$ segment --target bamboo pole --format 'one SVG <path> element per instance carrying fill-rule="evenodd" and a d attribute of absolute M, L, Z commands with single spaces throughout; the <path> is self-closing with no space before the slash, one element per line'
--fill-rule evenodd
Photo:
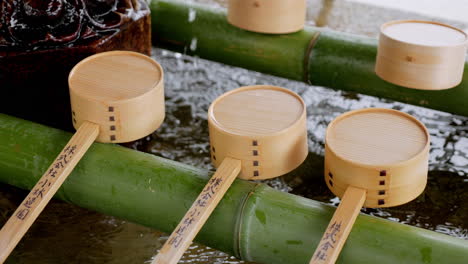
<path fill-rule="evenodd" d="M 209 179 L 209 172 L 182 164 L 114 145 L 94 143 L 88 152 L 57 193 L 56 197 L 73 204 L 167 232 L 172 231 Z M 234 255 L 245 260 L 271 264 L 279 263 L 304 264 L 312 257 L 311 248 L 315 248 L 334 211 L 333 207 L 318 202 L 275 190 L 265 185 L 236 180 L 196 238 L 200 242 Z M 468 241 L 366 215 L 359 215 L 337 263 L 355 263 L 465 263 L 468 258 Z M 0 181 L 25 189 L 31 189 L 37 181 L 41 171 L 45 170 L 69 139 L 71 134 L 30 122 L 0 114 Z"/>
<path fill-rule="evenodd" d="M 388 83 L 378 77 L 374 71 L 377 49 L 377 43 L 376 39 L 331 31 L 327 31 L 308 26 L 304 30 L 293 34 L 281 35 L 273 35 L 254 33 L 239 29 L 227 23 L 224 11 L 201 5 L 184 3 L 174 0 L 153 0 L 151 4 L 153 41 L 157 46 L 236 66 L 295 80 L 303 81 L 311 84 L 376 96 L 462 115 L 468 116 L 468 108 L 465 103 L 468 99 L 468 68 L 466 66 L 462 83 L 455 88 L 441 91 L 426 91 L 405 88 Z"/>

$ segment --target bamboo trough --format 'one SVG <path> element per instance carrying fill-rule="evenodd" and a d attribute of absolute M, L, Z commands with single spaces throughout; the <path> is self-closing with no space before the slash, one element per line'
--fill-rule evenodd
<path fill-rule="evenodd" d="M 243 30 L 230 25 L 227 21 L 225 11 L 203 5 L 192 3 L 188 4 L 177 0 L 156 0 L 149 5 L 152 11 L 152 32 L 153 42 L 156 46 L 223 63 L 277 76 L 321 86 L 380 97 L 460 115 L 468 116 L 468 108 L 466 104 L 468 97 L 468 70 L 466 59 L 463 80 L 456 88 L 437 91 L 426 91 L 414 89 L 410 89 L 386 82 L 376 75 L 374 71 L 377 53 L 377 39 L 320 29 L 306 25 L 303 30 L 296 33 L 284 35 L 276 35 L 260 34 Z M 196 48 L 190 46 L 196 41 Z"/>
<path fill-rule="evenodd" d="M 209 171 L 204 170 L 111 144 L 94 143 L 69 177 L 58 191 L 55 197 L 69 203 L 167 232 L 172 231 L 201 191 L 211 175 Z M 244 260 L 272 264 L 299 264 L 308 263 L 327 225 L 336 208 L 319 202 L 275 190 L 263 184 L 236 180 L 196 238 L 197 241 L 231 254 Z M 426 263 L 429 259 L 434 263 L 463 264 L 468 258 L 468 241 L 427 230 L 365 215 L 359 215 L 338 261 L 344 260 L 348 263 Z M 45 170 L 69 139 L 72 134 L 27 121 L 0 114 L 0 181 L 24 189 L 31 189 L 39 178 L 41 172 Z"/>

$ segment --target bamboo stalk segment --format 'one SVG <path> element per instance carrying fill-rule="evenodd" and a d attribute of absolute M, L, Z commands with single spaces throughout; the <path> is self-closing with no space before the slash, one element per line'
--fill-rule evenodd
<path fill-rule="evenodd" d="M 4 262 L 27 231 L 45 207 L 56 192 L 73 169 L 94 141 L 98 135 L 99 129 L 98 125 L 88 122 L 84 122 L 67 144 L 55 160 L 46 171 L 28 195 L 5 224 L 0 231 L 0 263 Z"/>
<path fill-rule="evenodd" d="M 229 0 L 228 5 L 228 14 L 227 18 L 229 23 L 239 28 L 255 32 L 263 33 L 278 34 L 292 33 L 300 30 L 304 27 L 306 12 L 306 0 Z"/>
<path fill-rule="evenodd" d="M 211 173 L 206 170 L 126 148 L 113 144 L 94 143 L 55 197 L 74 205 L 166 232 L 171 232 L 187 211 L 187 205 L 194 201 L 210 178 Z M 245 261 L 273 264 L 307 264 L 312 255 L 311 246 L 316 246 L 336 208 L 323 203 L 274 189 L 264 184 L 236 179 L 196 238 L 198 242 L 225 252 Z M 376 263 L 383 264 L 405 263 L 426 264 L 429 259 L 434 263 L 465 264 L 468 257 L 468 241 L 441 233 L 368 215 L 360 214 L 340 256 L 348 264 Z M 24 189 L 32 189 L 39 179 L 38 172 L 47 168 L 71 137 L 70 133 L 0 113 L 0 182 Z M 316 172 L 310 172 L 311 163 L 324 158 L 310 153 L 305 166 L 301 166 L 297 173 L 316 177 Z M 70 260 L 55 258 L 56 262 L 65 263 Z"/>
<path fill-rule="evenodd" d="M 221 9 L 195 3 L 176 0 L 159 0 L 151 2 L 153 43 L 160 47 L 222 63 L 299 81 L 314 85 L 384 98 L 460 115 L 468 116 L 468 108 L 466 104 L 468 97 L 468 73 L 466 60 L 463 81 L 456 88 L 436 91 L 413 89 L 399 86 L 384 80 L 375 73 L 378 39 L 308 26 L 301 31 L 285 36 L 266 34 L 257 34 L 235 28 L 226 21 L 226 13 Z M 197 45 L 195 49 L 190 48 L 195 40 Z"/>
<path fill-rule="evenodd" d="M 103 142 L 126 142 L 143 137 L 154 131 L 161 123 L 164 118 L 163 73 L 161 67 L 152 59 L 139 53 L 118 51 L 103 53 L 89 57 L 76 65 L 70 73 L 69 81 L 73 120 L 74 125 L 77 131 L 26 198 L 0 231 L 0 263 L 4 262 L 11 252 L 39 215 L 95 140 Z M 139 125 L 138 122 L 148 122 Z"/>
<path fill-rule="evenodd" d="M 306 120 L 306 107 L 300 96 L 284 88 L 264 85 L 242 87 L 226 93 L 215 100 L 211 105 L 208 111 L 208 119 L 212 162 L 218 169 L 169 238 L 152 263 L 157 264 L 172 264 L 177 263 L 228 189 L 236 177 L 247 179 L 266 179 L 276 177 L 286 173 L 298 167 L 305 159 L 308 154 Z"/>
<path fill-rule="evenodd" d="M 342 202 L 336 211 L 311 260 L 310 264 L 327 263 L 335 263 L 362 205 L 372 208 L 396 206 L 409 202 L 421 194 L 426 186 L 430 143 L 430 136 L 424 125 L 412 116 L 396 110 L 375 108 L 350 111 L 338 117 L 328 125 L 326 134 L 325 155 L 325 181 L 330 190 L 337 196 L 342 198 Z"/>
<path fill-rule="evenodd" d="M 386 23 L 381 27 L 379 41 L 378 50 L 375 68 L 376 74 L 381 78 L 389 82 L 406 87 L 425 90 L 439 90 L 453 88 L 461 83 L 463 74 L 468 43 L 468 35 L 462 30 L 443 24 L 429 21 L 409 20 L 401 20 Z"/>

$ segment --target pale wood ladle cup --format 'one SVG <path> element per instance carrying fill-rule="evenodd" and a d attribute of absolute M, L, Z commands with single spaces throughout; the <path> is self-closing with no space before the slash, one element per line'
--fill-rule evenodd
<path fill-rule="evenodd" d="M 411 20 L 398 20 L 385 23 L 381 26 L 378 49 L 376 60 L 375 71 L 378 76 L 384 80 L 397 85 L 410 88 L 426 90 L 439 90 L 452 88 L 458 85 L 462 80 L 468 43 L 468 34 L 457 28 L 444 24 L 431 21 Z"/>
<path fill-rule="evenodd" d="M 252 86 L 235 89 L 221 96 L 212 103 L 208 111 L 208 120 L 211 149 L 211 159 L 217 170 L 203 190 L 162 248 L 153 263 L 162 264 L 176 264 L 217 205 L 236 177 L 253 180 L 273 178 L 284 174 L 299 166 L 305 159 L 308 154 L 306 120 L 306 108 L 302 99 L 296 94 L 286 89 L 272 86 Z"/>
<path fill-rule="evenodd" d="M 336 195 L 341 198 L 341 202 L 329 224 L 310 262 L 312 264 L 335 263 L 344 244 L 363 205 L 370 208 L 389 207 L 404 204 L 414 199 L 422 193 L 426 185 L 427 179 L 430 142 L 430 136 L 424 125 L 412 116 L 396 110 L 376 108 L 350 111 L 338 117 L 328 125 L 326 134 L 325 155 L 325 181 L 330 190 Z"/>
<path fill-rule="evenodd" d="M 228 12 L 227 19 L 230 24 L 245 30 L 262 33 L 275 34 L 284 34 L 296 32 L 304 28 L 306 17 L 306 0 L 228 0 Z"/>
<path fill-rule="evenodd" d="M 132 141 L 148 135 L 158 128 L 163 121 L 165 115 L 163 77 L 163 70 L 157 62 L 140 53 L 124 51 L 103 52 L 86 58 L 74 67 L 69 76 L 69 83 L 73 124 L 77 131 L 31 191 L 0 231 L 0 263 L 4 262 L 35 220 L 94 141 L 109 143 L 118 143 Z"/>

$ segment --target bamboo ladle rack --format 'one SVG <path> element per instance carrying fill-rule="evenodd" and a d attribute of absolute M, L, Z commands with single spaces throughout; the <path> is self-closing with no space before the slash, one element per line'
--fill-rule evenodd
<path fill-rule="evenodd" d="M 0 263 L 3 263 L 53 196 L 94 141 L 109 143 L 118 143 L 132 141 L 148 135 L 158 128 L 163 121 L 165 115 L 163 77 L 163 70 L 157 62 L 142 54 L 133 52 L 120 51 L 102 53 L 86 58 L 74 67 L 69 76 L 69 86 L 71 102 L 73 124 L 77 131 L 31 191 L 0 231 Z"/>
<path fill-rule="evenodd" d="M 375 108 L 350 111 L 338 117 L 328 125 L 326 134 L 325 153 L 325 181 L 330 190 L 336 195 L 341 198 L 341 202 L 329 224 L 310 262 L 312 264 L 335 263 L 362 206 L 373 208 L 397 206 L 408 202 L 414 199 L 423 192 L 427 182 L 428 162 L 430 143 L 430 136 L 424 125 L 412 116 L 396 110 Z"/>
<path fill-rule="evenodd" d="M 229 0 L 227 20 L 231 24 L 242 29 L 255 32 L 273 34 L 284 34 L 296 32 L 303 29 L 306 17 L 306 0 Z"/>
<path fill-rule="evenodd" d="M 186 214 L 175 229 L 152 263 L 160 264 L 177 263 L 196 235 L 217 205 L 236 177 L 243 179 L 254 180 L 273 178 L 284 174 L 294 169 L 302 163 L 308 154 L 306 120 L 306 108 L 302 99 L 296 94 L 284 88 L 260 85 L 256 86 L 242 87 L 226 93 L 215 100 L 211 105 L 208 111 L 208 120 L 211 150 L 211 160 L 217 170 Z"/>

